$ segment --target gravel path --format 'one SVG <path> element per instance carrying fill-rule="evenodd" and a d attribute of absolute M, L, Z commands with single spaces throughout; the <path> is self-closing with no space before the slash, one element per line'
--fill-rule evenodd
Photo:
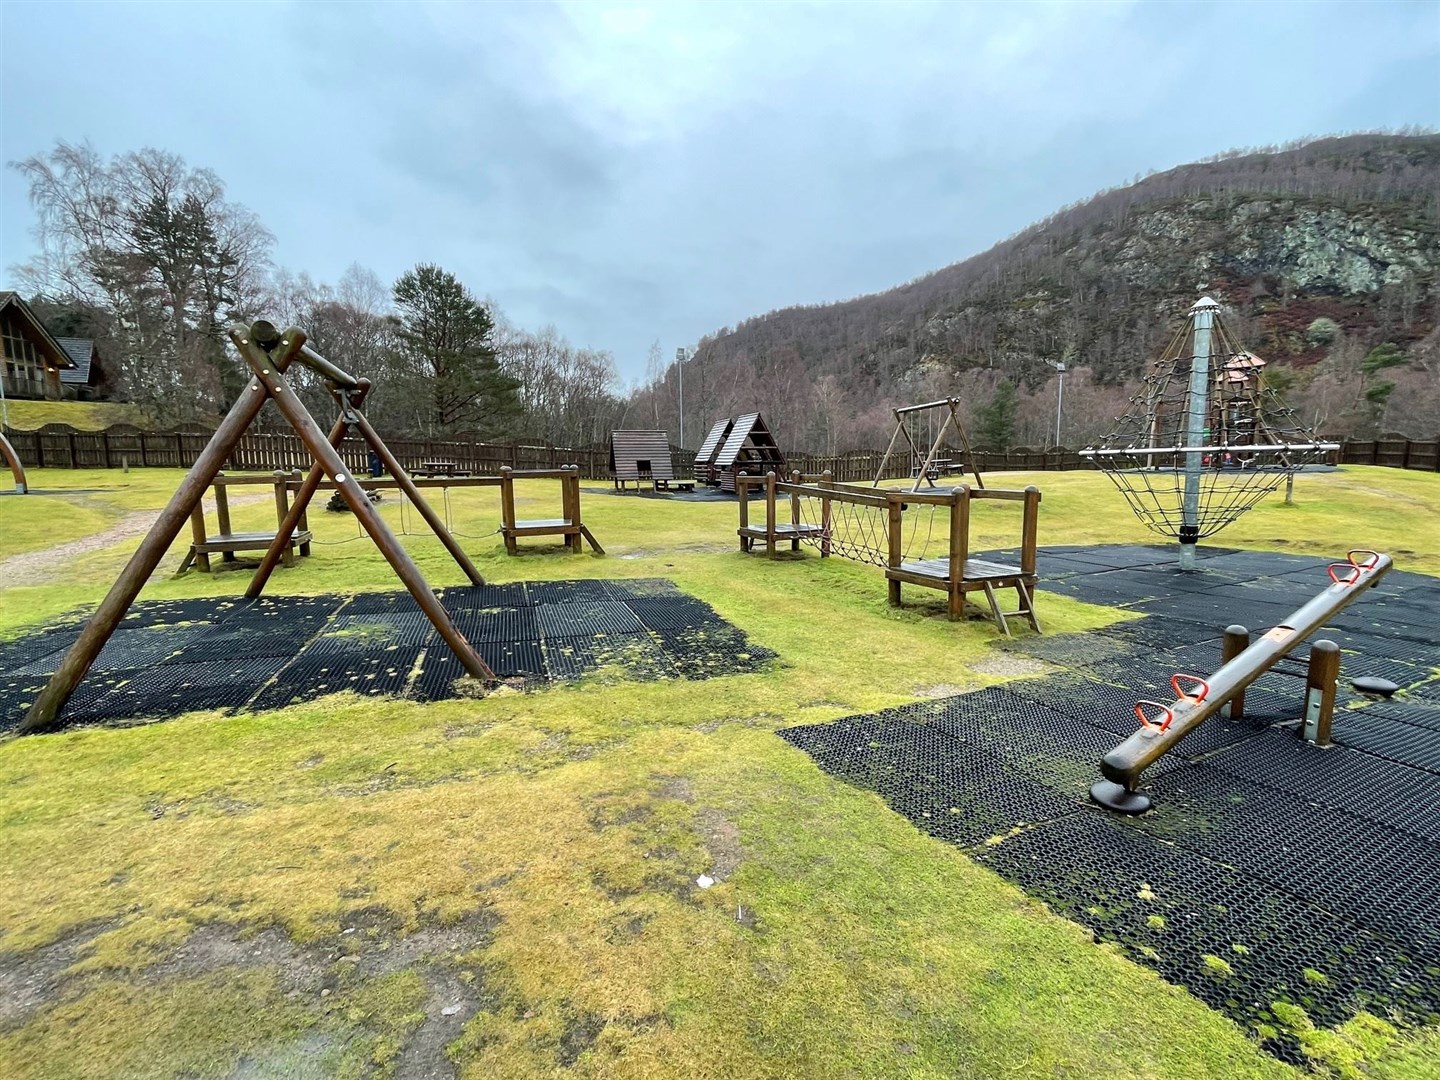
<path fill-rule="evenodd" d="M 145 510 L 127 514 L 107 528 L 97 533 L 61 544 L 0 559 L 0 587 L 27 586 L 46 584 L 60 577 L 74 558 L 145 534 L 159 516 L 159 510 Z M 273 498 L 269 492 L 230 497 L 232 508 Z M 207 512 L 215 511 L 214 498 L 206 498 L 203 503 Z"/>

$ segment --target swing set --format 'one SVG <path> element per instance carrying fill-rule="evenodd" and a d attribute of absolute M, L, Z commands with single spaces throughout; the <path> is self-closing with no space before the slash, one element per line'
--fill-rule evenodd
<path fill-rule="evenodd" d="M 953 470 L 958 466 L 953 459 L 941 456 L 947 446 L 947 437 L 953 428 L 963 450 L 963 461 L 959 465 L 959 470 L 972 472 L 977 487 L 983 489 L 984 483 L 975 464 L 974 453 L 957 409 L 962 399 L 949 397 L 935 401 L 892 409 L 897 424 L 892 438 L 879 464 L 872 487 L 878 487 L 885 477 L 890 460 L 897 452 L 897 445 L 903 438 L 909 458 L 909 474 L 915 479 L 911 491 L 918 492 L 923 482 L 934 488 L 939 475 Z M 920 428 L 923 422 L 929 442 L 929 450 L 922 453 Z M 940 420 L 938 429 L 935 422 L 938 414 Z"/>
<path fill-rule="evenodd" d="M 262 319 L 249 327 L 234 326 L 228 335 L 252 377 L 145 537 L 23 720 L 18 731 L 28 733 L 52 727 L 65 703 L 77 688 L 186 523 L 194 520 L 203 496 L 266 403 L 272 401 L 315 460 L 286 511 L 246 593 L 247 599 L 259 596 L 274 569 L 289 550 L 314 495 L 325 479 L 334 486 L 468 675 L 492 684 L 496 675 L 464 637 L 410 555 L 396 538 L 337 450 L 349 430 L 356 429 L 474 585 L 485 584 L 479 572 L 364 415 L 362 406 L 371 383 L 350 375 L 307 346 L 305 332 L 293 326 L 283 332 Z M 284 373 L 295 362 L 323 378 L 341 412 L 327 437 L 288 383 Z"/>

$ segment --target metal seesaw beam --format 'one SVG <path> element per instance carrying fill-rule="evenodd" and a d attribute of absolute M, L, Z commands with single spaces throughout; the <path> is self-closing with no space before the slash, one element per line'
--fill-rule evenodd
<path fill-rule="evenodd" d="M 1101 758 L 1100 770 L 1104 778 L 1090 788 L 1091 799 L 1105 808 L 1127 814 L 1140 814 L 1151 807 L 1151 799 L 1138 789 L 1142 772 L 1228 703 L 1243 696 L 1245 689 L 1383 577 L 1394 566 L 1390 556 L 1370 551 L 1351 551 L 1345 563 L 1332 564 L 1329 569 L 1333 584 L 1290 615 L 1284 623 L 1269 630 L 1224 664 L 1207 679 L 1177 673 L 1175 679 L 1190 682 L 1201 690 L 1195 694 L 1187 694 L 1176 684 L 1177 699 L 1170 705 L 1147 701 L 1137 702 L 1136 711 L 1142 727 Z M 1241 628 L 1233 628 L 1226 633 L 1229 640 Z M 1356 562 L 1356 555 L 1369 556 L 1362 562 Z M 1344 569 L 1343 576 L 1335 574 L 1337 566 Z"/>

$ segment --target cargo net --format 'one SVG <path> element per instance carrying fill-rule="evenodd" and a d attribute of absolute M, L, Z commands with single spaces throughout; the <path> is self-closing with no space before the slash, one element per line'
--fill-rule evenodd
<path fill-rule="evenodd" d="M 804 492 L 790 495 L 791 516 L 800 541 L 822 552 L 884 568 L 890 563 L 890 533 L 889 506 L 883 496 L 804 486 Z M 899 551 L 901 563 L 948 556 L 949 507 L 906 500 L 901 505 Z M 782 499 L 776 513 L 783 518 L 785 511 Z"/>
<path fill-rule="evenodd" d="M 1139 519 L 1156 533 L 1192 542 L 1212 535 L 1243 515 L 1305 466 L 1327 464 L 1336 445 L 1321 443 L 1265 380 L 1265 361 L 1239 347 L 1216 318 L 1212 328 L 1204 400 L 1192 402 L 1191 371 L 1196 360 L 1194 311 L 1145 378 L 1128 411 L 1099 445 L 1083 451 L 1113 481 Z M 1193 535 L 1183 535 L 1188 470 L 1198 473 Z M 1192 422 L 1203 416 L 1203 433 L 1198 442 L 1191 440 Z"/>

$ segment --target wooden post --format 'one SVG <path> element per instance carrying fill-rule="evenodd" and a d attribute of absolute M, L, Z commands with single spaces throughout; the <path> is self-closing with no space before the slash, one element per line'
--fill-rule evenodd
<path fill-rule="evenodd" d="M 224 473 L 220 472 L 215 475 L 214 485 L 216 504 L 218 535 L 227 536 L 232 532 L 228 503 L 228 494 Z M 231 562 L 235 560 L 235 554 L 231 552 L 222 552 L 222 561 Z"/>
<path fill-rule="evenodd" d="M 741 471 L 736 474 L 735 480 L 739 511 L 739 532 L 740 549 L 743 553 L 751 550 L 751 540 L 744 535 L 744 530 L 749 527 L 749 491 L 748 484 L 749 478 L 745 472 Z"/>
<path fill-rule="evenodd" d="M 888 550 L 887 565 L 892 569 L 899 569 L 903 555 L 903 531 L 902 519 L 903 505 L 901 493 L 891 491 L 886 493 L 887 507 L 887 528 Z M 901 605 L 901 582 L 892 578 L 888 582 L 889 604 L 897 607 Z"/>
<path fill-rule="evenodd" d="M 287 486 L 288 472 L 277 469 L 274 473 L 274 492 L 277 517 L 277 535 L 289 512 L 289 499 Z M 287 543 L 283 553 L 283 560 L 287 567 L 293 566 L 295 561 L 294 545 Z"/>
<path fill-rule="evenodd" d="M 511 555 L 518 555 L 518 544 L 514 533 L 515 525 L 515 515 L 513 471 L 510 466 L 502 466 L 500 470 L 502 511 L 502 527 L 507 553 Z"/>
<path fill-rule="evenodd" d="M 1238 624 L 1232 624 L 1223 631 L 1221 662 L 1222 666 L 1241 654 L 1247 649 L 1250 643 L 1250 634 L 1247 628 Z M 1244 693 L 1243 689 L 1230 700 L 1229 715 L 1231 719 L 1238 720 L 1243 719 Z"/>
<path fill-rule="evenodd" d="M 576 526 L 580 526 L 579 505 L 579 482 L 578 467 L 573 470 L 568 467 L 561 470 L 564 474 L 561 479 L 562 493 L 562 516 L 566 522 Z M 574 534 L 566 535 L 565 542 L 574 554 L 582 554 L 582 537 L 577 530 Z"/>
<path fill-rule="evenodd" d="M 821 542 L 821 557 L 826 557 L 831 554 L 832 534 L 832 499 L 827 495 L 822 497 L 821 525 L 822 529 Z M 822 487 L 828 489 L 833 482 L 833 473 L 827 469 L 822 475 Z"/>
<path fill-rule="evenodd" d="M 1021 572 L 1027 576 L 1035 576 L 1037 568 L 1038 523 L 1038 508 L 1041 498 L 1039 488 L 1031 484 L 1024 489 L 1021 560 Z"/>
<path fill-rule="evenodd" d="M 73 429 L 67 433 L 67 447 L 69 466 L 72 469 L 77 468 L 77 452 L 75 434 Z"/>
<path fill-rule="evenodd" d="M 110 447 L 108 428 L 101 432 L 102 450 L 104 463 L 104 467 L 108 469 L 113 467 L 112 463 Z"/>
<path fill-rule="evenodd" d="M 203 503 L 197 502 L 191 514 L 192 536 L 192 543 L 196 546 L 195 561 L 203 572 L 212 573 L 209 554 L 198 550 L 206 541 L 206 535 Z"/>
<path fill-rule="evenodd" d="M 968 555 L 968 543 L 970 492 L 968 485 L 959 484 L 951 494 L 949 546 L 949 560 L 947 576 L 949 600 L 948 614 L 951 619 L 962 618 L 964 611 L 964 570 Z"/>
<path fill-rule="evenodd" d="M 1308 663 L 1306 681 L 1305 710 L 1302 721 L 1302 734 L 1306 741 L 1316 746 L 1327 747 L 1331 745 L 1331 730 L 1337 685 L 1340 669 L 1340 650 L 1335 642 L 1323 639 L 1312 644 Z"/>
<path fill-rule="evenodd" d="M 766 547 L 767 557 L 774 558 L 776 551 L 776 487 L 777 477 L 773 470 L 766 473 L 765 481 L 766 501 Z"/>

